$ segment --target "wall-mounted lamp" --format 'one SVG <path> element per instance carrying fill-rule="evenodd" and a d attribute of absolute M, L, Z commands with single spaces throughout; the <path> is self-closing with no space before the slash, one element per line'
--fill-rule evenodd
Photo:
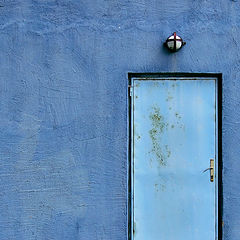
<path fill-rule="evenodd" d="M 183 41 L 181 37 L 176 34 L 176 32 L 174 32 L 173 35 L 169 36 L 165 43 L 164 43 L 165 45 L 170 51 L 175 52 L 182 48 L 182 47 L 187 43 Z"/>

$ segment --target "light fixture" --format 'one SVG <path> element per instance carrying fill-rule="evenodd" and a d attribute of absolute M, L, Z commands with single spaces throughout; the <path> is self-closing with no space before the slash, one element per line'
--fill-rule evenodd
<path fill-rule="evenodd" d="M 169 36 L 165 43 L 165 45 L 170 51 L 175 52 L 182 48 L 182 46 L 183 46 L 187 43 L 183 41 L 181 37 L 176 34 L 176 32 L 174 32 L 173 35 Z"/>

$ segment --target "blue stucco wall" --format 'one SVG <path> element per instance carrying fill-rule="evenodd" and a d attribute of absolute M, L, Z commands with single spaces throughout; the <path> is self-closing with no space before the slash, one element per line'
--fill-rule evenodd
<path fill-rule="evenodd" d="M 87 0 L 0 0 L 0 19 L 0 202 L 0 240 L 19 239 L 50 239 L 119 240 L 127 239 L 127 145 L 128 108 L 127 99 L 128 72 L 223 72 L 223 208 L 224 240 L 237 240 L 240 235 L 240 190 L 240 166 L 239 162 L 240 126 L 239 110 L 240 104 L 240 46 L 239 42 L 240 20 L 240 8 L 239 1 L 223 0 L 214 1 L 208 0 L 97 0 L 93 1 Z M 173 31 L 177 31 L 188 44 L 177 54 L 169 54 L 161 45 Z"/>

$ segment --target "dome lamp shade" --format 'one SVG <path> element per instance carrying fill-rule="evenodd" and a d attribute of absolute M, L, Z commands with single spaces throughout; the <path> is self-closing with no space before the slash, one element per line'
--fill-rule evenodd
<path fill-rule="evenodd" d="M 171 52 L 175 52 L 182 48 L 182 47 L 187 43 L 183 41 L 181 37 L 176 34 L 176 32 L 174 32 L 173 35 L 169 36 L 166 41 L 165 44 L 165 45 Z"/>

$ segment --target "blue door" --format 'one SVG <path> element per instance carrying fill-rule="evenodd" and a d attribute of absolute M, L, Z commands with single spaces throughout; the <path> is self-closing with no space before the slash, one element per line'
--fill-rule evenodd
<path fill-rule="evenodd" d="M 218 207 L 217 171 L 218 164 L 217 147 L 217 104 L 216 79 L 206 79 L 202 78 L 196 79 L 187 78 L 151 79 L 143 79 L 133 78 L 132 83 L 132 103 L 131 107 L 132 129 L 132 171 L 131 175 L 132 187 L 132 239 L 137 240 L 213 240 L 217 239 L 217 211 Z"/>

